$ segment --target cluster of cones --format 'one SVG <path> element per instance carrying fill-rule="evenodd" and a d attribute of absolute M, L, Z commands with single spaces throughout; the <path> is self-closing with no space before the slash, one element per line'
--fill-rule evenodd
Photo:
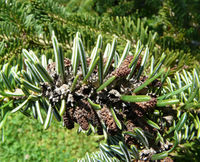
<path fill-rule="evenodd" d="M 130 72 L 129 64 L 130 64 L 134 56 L 128 56 L 122 63 L 120 67 L 114 70 L 110 68 L 108 76 L 116 76 L 117 82 L 113 83 L 114 85 L 109 86 L 100 92 L 96 92 L 97 86 L 96 88 L 92 82 L 92 79 L 89 79 L 88 83 L 84 84 L 79 80 L 74 91 L 70 91 L 71 86 L 74 79 L 71 63 L 69 59 L 64 59 L 65 69 L 65 83 L 61 82 L 60 77 L 56 73 L 55 67 L 55 63 L 48 64 L 48 72 L 54 80 L 54 84 L 42 83 L 41 86 L 43 90 L 43 95 L 49 99 L 51 104 L 56 106 L 62 99 L 66 99 L 66 110 L 63 116 L 64 125 L 69 129 L 74 128 L 74 123 L 78 123 L 80 125 L 81 129 L 86 131 L 90 129 L 92 126 L 96 128 L 98 134 L 103 134 L 103 125 L 105 125 L 107 133 L 112 136 L 122 132 L 123 131 L 134 131 L 134 128 L 140 127 L 145 130 L 154 134 L 155 132 L 154 128 L 150 127 L 145 121 L 144 118 L 146 114 L 153 111 L 155 107 L 157 102 L 156 97 L 152 97 L 152 98 L 149 102 L 132 103 L 124 102 L 120 100 L 120 94 L 130 95 L 133 90 L 129 87 L 134 87 L 131 82 L 129 82 L 125 79 Z M 125 141 L 129 146 L 133 144 L 140 144 L 134 138 L 128 135 L 125 135 Z M 116 115 L 122 126 L 122 129 L 119 129 L 113 116 L 110 109 L 112 107 Z M 87 101 L 89 97 L 95 104 L 100 104 L 101 109 L 97 110 L 93 108 L 91 104 Z M 137 64 L 135 70 L 137 71 L 140 66 L 141 60 L 140 57 Z M 91 76 L 98 77 L 97 70 L 95 70 Z M 143 77 L 143 78 L 137 82 L 143 82 L 147 79 Z M 77 72 L 81 74 L 81 67 L 79 67 Z M 81 75 L 79 79 L 83 79 Z M 88 64 L 91 61 L 87 60 Z M 96 78 L 94 81 L 97 82 Z"/>

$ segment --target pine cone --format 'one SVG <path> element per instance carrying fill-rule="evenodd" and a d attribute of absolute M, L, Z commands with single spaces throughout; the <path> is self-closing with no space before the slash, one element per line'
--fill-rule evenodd
<path fill-rule="evenodd" d="M 100 114 L 101 118 L 104 122 L 108 129 L 108 133 L 112 135 L 115 135 L 119 130 L 114 120 L 114 118 L 113 118 L 109 109 L 105 107 L 104 107 L 100 110 Z"/>
<path fill-rule="evenodd" d="M 74 109 L 73 108 L 69 108 L 68 110 L 67 108 L 63 116 L 64 125 L 69 129 L 73 129 L 74 127 L 74 121 L 73 117 L 74 113 Z"/>
<path fill-rule="evenodd" d="M 83 130 L 88 130 L 89 126 L 89 123 L 87 119 L 87 112 L 83 109 L 80 107 L 76 107 L 74 114 L 74 118 L 75 118 L 77 123 L 80 125 Z"/>
<path fill-rule="evenodd" d="M 133 56 L 127 56 L 120 66 L 121 67 L 117 68 L 113 73 L 112 71 L 112 75 L 120 78 L 126 76 L 130 73 L 131 69 L 129 68 L 129 64 L 130 64 L 133 58 Z"/>
<path fill-rule="evenodd" d="M 136 104 L 141 108 L 145 110 L 149 110 L 153 109 L 156 105 L 157 103 L 157 99 L 156 98 L 152 98 L 150 101 L 144 102 L 137 102 Z"/>

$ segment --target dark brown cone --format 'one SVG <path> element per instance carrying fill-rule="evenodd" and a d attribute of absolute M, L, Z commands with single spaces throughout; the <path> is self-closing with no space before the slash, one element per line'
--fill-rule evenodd
<path fill-rule="evenodd" d="M 88 101 L 84 100 L 82 100 L 81 105 L 87 112 L 87 118 L 90 123 L 94 126 L 97 127 L 95 126 L 100 127 L 101 127 L 100 121 L 96 112 L 91 106 Z"/>
<path fill-rule="evenodd" d="M 126 76 L 130 73 L 131 69 L 129 68 L 129 64 L 130 64 L 133 58 L 133 56 L 127 56 L 120 66 L 121 67 L 117 68 L 113 73 L 112 71 L 112 75 L 116 76 L 117 77 L 122 77 Z"/>
<path fill-rule="evenodd" d="M 114 120 L 114 119 L 111 114 L 108 108 L 104 107 L 100 110 L 100 114 L 101 118 L 104 122 L 108 129 L 108 133 L 112 135 L 115 135 L 118 131 L 119 130 Z"/>
<path fill-rule="evenodd" d="M 77 123 L 80 125 L 83 130 L 88 130 L 89 126 L 89 122 L 87 120 L 87 112 L 83 109 L 80 107 L 76 107 L 74 114 L 74 118 L 75 118 Z"/>
<path fill-rule="evenodd" d="M 144 102 L 140 102 L 136 103 L 139 107 L 145 110 L 149 110 L 153 109 L 156 105 L 157 103 L 157 99 L 156 98 L 152 98 L 150 101 Z"/>
<path fill-rule="evenodd" d="M 153 109 L 156 105 L 157 104 L 157 100 L 156 98 L 152 98 L 151 100 L 147 102 L 143 102 L 131 103 L 130 106 L 132 106 L 128 109 L 127 109 L 123 112 L 126 116 L 126 119 L 129 120 L 134 120 L 134 122 L 137 118 L 141 118 L 145 116 L 143 115 L 146 115 L 148 111 L 154 110 Z"/>
<path fill-rule="evenodd" d="M 74 109 L 72 108 L 68 109 L 67 109 L 64 114 L 63 117 L 64 125 L 67 127 L 65 128 L 72 129 L 74 128 L 74 121 L 73 117 L 74 113 Z"/>
<path fill-rule="evenodd" d="M 94 126 L 99 128 L 100 129 L 101 129 L 101 125 L 100 121 L 96 112 L 86 100 L 80 100 L 80 103 L 79 101 L 78 106 L 75 111 L 74 116 L 78 124 L 80 125 L 83 130 L 87 130 L 89 127 L 89 123 L 90 123 Z"/>

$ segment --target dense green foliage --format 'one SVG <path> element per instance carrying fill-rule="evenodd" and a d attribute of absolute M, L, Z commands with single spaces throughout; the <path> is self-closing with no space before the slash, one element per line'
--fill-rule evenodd
<path fill-rule="evenodd" d="M 104 0 L 93 0 L 95 1 L 89 0 L 85 1 L 73 0 L 68 1 L 66 6 L 69 11 L 74 12 L 82 13 L 83 11 L 87 13 L 95 13 L 98 15 L 121 16 L 129 16 L 133 19 L 138 18 L 138 17 L 143 19 L 143 21 L 147 21 L 147 23 L 150 29 L 159 33 L 160 38 L 165 42 L 164 45 L 167 44 L 167 48 L 181 48 L 188 51 L 188 48 L 198 48 L 200 39 L 200 23 L 199 25 L 200 19 L 200 0 L 167 0 L 163 1 L 159 0 L 112 0 L 108 1 Z M 184 43 L 184 47 L 182 46 Z"/>
<path fill-rule="evenodd" d="M 51 124 L 52 117 L 59 122 L 64 121 L 66 128 L 72 128 L 68 120 L 72 107 L 75 112 L 69 120 L 79 124 L 78 131 L 86 134 L 103 132 L 105 138 L 101 142 L 99 151 L 85 156 L 86 161 L 95 159 L 128 161 L 135 159 L 159 159 L 169 156 L 179 160 L 187 155 L 192 157 L 196 161 L 199 153 L 200 122 L 199 118 L 200 84 L 199 54 L 200 48 L 200 15 L 199 10 L 200 2 L 196 0 L 168 0 L 164 1 L 156 0 L 133 0 L 113 0 L 109 1 L 103 0 L 47 0 L 9 0 L 0 2 L 0 91 L 0 109 L 2 134 L 6 139 L 0 150 L 6 150 L 9 146 L 13 148 L 2 153 L 2 160 L 6 160 L 11 154 L 12 160 L 30 158 L 26 160 L 72 160 L 83 157 L 85 151 L 93 152 L 98 144 L 94 142 L 97 136 L 87 138 L 83 135 L 77 136 L 74 130 L 67 131 L 58 124 L 53 122 L 48 132 L 35 122 L 40 122 L 46 130 Z M 143 111 L 137 110 L 133 113 L 137 121 L 133 120 L 126 114 L 131 104 L 148 110 Z M 86 107 L 92 107 L 92 111 L 98 114 L 96 118 L 101 122 L 96 125 L 90 113 L 85 112 L 80 103 Z M 58 93 L 58 89 L 66 85 L 70 87 L 67 93 L 64 93 L 64 97 Z M 31 119 L 23 123 L 26 118 L 19 116 L 11 117 L 17 110 Z M 81 112 L 88 121 L 84 125 L 79 116 Z M 153 149 L 154 152 L 146 157 L 141 153 Z M 106 118 L 114 121 L 114 125 L 110 128 Z M 36 141 L 40 144 L 39 148 L 30 148 Z M 26 132 L 27 136 L 19 137 L 22 130 Z M 17 146 L 28 140 L 30 141 L 21 147 Z M 107 96 L 107 101 L 101 98 L 102 94 Z M 72 95 L 73 101 L 69 101 L 68 95 Z M 17 130 L 17 134 L 13 136 L 11 132 Z M 16 124 L 23 125 L 18 130 Z M 106 111 L 109 117 L 102 116 Z M 89 96 L 86 88 L 90 88 Z M 70 63 L 65 58 L 70 58 Z M 49 154 L 47 159 L 44 154 Z M 31 121 L 34 117 L 37 121 Z M 12 153 L 18 150 L 18 154 Z M 37 134 L 32 137 L 33 132 Z M 163 146 L 168 144 L 169 148 Z M 116 95 L 114 99 L 112 95 Z"/>
<path fill-rule="evenodd" d="M 166 30 L 160 32 L 160 25 L 156 25 L 155 20 L 159 20 L 162 22 L 167 22 L 160 18 L 156 18 L 152 21 L 151 19 L 145 19 L 133 17 L 99 17 L 81 13 L 74 13 L 68 12 L 68 7 L 63 7 L 51 0 L 46 1 L 42 0 L 22 1 L 10 1 L 13 5 L 6 4 L 2 1 L 0 4 L 1 13 L 0 30 L 1 39 L 3 42 L 2 47 L 0 52 L 3 56 L 0 61 L 4 61 L 9 58 L 13 58 L 24 48 L 41 51 L 43 50 L 48 51 L 47 49 L 51 49 L 50 39 L 51 31 L 54 30 L 59 41 L 63 46 L 65 53 L 71 47 L 71 43 L 77 31 L 79 31 L 83 38 L 83 43 L 89 51 L 97 38 L 98 34 L 102 34 L 105 42 L 109 41 L 111 35 L 115 35 L 119 36 L 118 40 L 118 44 L 121 44 L 121 50 L 123 50 L 123 46 L 125 46 L 126 40 L 130 40 L 133 45 L 140 39 L 144 45 L 148 43 L 153 36 L 156 42 L 152 44 L 158 43 L 157 49 L 162 50 L 158 53 L 163 53 L 167 48 L 175 50 L 179 53 L 182 48 L 187 56 L 189 56 L 191 52 L 196 56 L 198 51 L 190 49 L 187 39 L 182 31 L 180 32 L 178 28 L 173 28 L 171 32 Z M 153 22 L 156 27 L 154 31 L 149 30 Z M 163 30 L 168 27 L 162 27 Z M 198 34 L 193 34 L 198 37 Z M 157 31 L 160 35 L 156 34 Z M 174 26 L 173 24 L 169 26 Z M 176 34 L 174 38 L 174 33 Z"/>

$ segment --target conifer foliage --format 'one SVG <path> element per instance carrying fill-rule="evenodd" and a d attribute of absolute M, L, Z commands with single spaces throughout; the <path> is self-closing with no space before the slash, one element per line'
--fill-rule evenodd
<path fill-rule="evenodd" d="M 112 45 L 102 50 L 102 37 L 100 34 L 91 55 L 87 55 L 85 50 L 79 32 L 74 39 L 71 59 L 64 58 L 61 47 L 58 42 L 53 31 L 52 40 L 54 52 L 55 62 L 43 55 L 39 59 L 32 50 L 23 49 L 23 53 L 24 67 L 12 66 L 8 64 L 4 65 L 1 71 L 1 96 L 2 100 L 1 113 L 3 116 L 1 123 L 1 129 L 6 122 L 7 117 L 13 113 L 20 112 L 37 119 L 44 125 L 44 129 L 49 128 L 53 115 L 59 122 L 63 120 L 65 128 L 72 129 L 75 123 L 79 124 L 79 131 L 89 134 L 96 133 L 100 135 L 104 135 L 106 143 L 101 144 L 99 153 L 86 157 L 94 159 L 99 156 L 103 159 L 112 159 L 130 161 L 134 159 L 141 159 L 145 160 L 149 159 L 156 160 L 167 156 L 181 142 L 185 140 L 191 140 L 199 137 L 198 114 L 195 109 L 199 107 L 198 101 L 199 91 L 199 73 L 194 69 L 192 73 L 184 70 L 180 73 L 177 72 L 174 76 L 168 77 L 170 69 L 162 65 L 166 55 L 164 53 L 156 64 L 153 59 L 149 59 L 149 49 L 147 45 L 144 49 L 139 40 L 136 47 L 135 53 L 130 55 L 130 47 L 128 42 L 121 57 L 116 54 L 117 44 L 117 38 L 113 39 Z M 189 129 L 190 125 L 195 120 L 197 125 L 193 129 Z"/>
<path fill-rule="evenodd" d="M 19 1 L 8 0 L 0 3 L 1 12 L 0 47 L 1 60 L 2 64 L 0 71 L 0 128 L 3 134 L 8 117 L 14 113 L 22 113 L 26 116 L 36 118 L 47 130 L 51 125 L 52 120 L 56 120 L 68 129 L 74 129 L 74 125 L 78 123 L 78 131 L 88 135 L 95 134 L 102 135 L 104 139 L 99 146 L 99 151 L 84 157 L 78 161 L 123 161 L 146 160 L 158 160 L 163 159 L 171 155 L 179 145 L 188 142 L 199 140 L 200 134 L 199 108 L 200 94 L 200 88 L 199 69 L 185 64 L 185 55 L 172 51 L 164 53 L 156 39 L 157 33 L 150 32 L 139 19 L 135 22 L 129 17 L 118 17 L 114 18 L 106 17 L 86 17 L 66 12 L 66 8 L 51 0 L 47 1 L 43 0 Z"/>

